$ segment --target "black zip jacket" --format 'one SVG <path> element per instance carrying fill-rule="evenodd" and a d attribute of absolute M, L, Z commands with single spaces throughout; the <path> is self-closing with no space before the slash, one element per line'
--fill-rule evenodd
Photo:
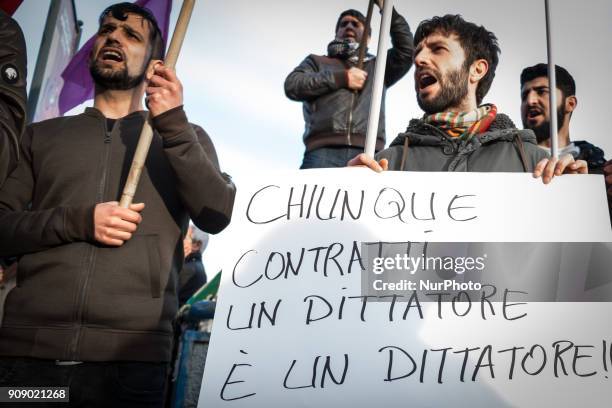
<path fill-rule="evenodd" d="M 26 48 L 23 34 L 17 23 L 3 11 L 0 9 L 0 188 L 10 172 L 16 167 L 19 154 L 19 141 L 24 129 L 26 117 Z"/>
<path fill-rule="evenodd" d="M 171 356 L 172 321 L 177 309 L 176 281 L 183 262 L 182 239 L 190 218 L 204 231 L 215 233 L 221 231 L 230 221 L 235 193 L 235 188 L 229 177 L 219 171 L 215 150 L 211 140 L 201 128 L 188 124 L 183 108 L 179 107 L 153 118 L 154 136 L 134 202 L 144 202 L 143 219 L 136 233 L 120 247 L 106 247 L 94 241 L 93 210 L 96 203 L 118 200 L 124 185 L 145 116 L 145 112 L 136 112 L 116 121 L 111 133 L 107 131 L 105 118 L 98 110 L 90 108 L 78 116 L 56 118 L 29 126 L 23 136 L 21 161 L 0 191 L 0 255 L 19 255 L 16 287 L 8 295 L 3 326 L 0 330 L 0 355 L 76 361 L 169 361 Z"/>
<path fill-rule="evenodd" d="M 362 90 L 356 93 L 347 88 L 348 82 L 346 71 L 351 67 L 348 62 L 340 59 L 314 55 L 309 55 L 302 63 L 289 74 L 285 81 L 285 92 L 287 97 L 293 100 L 303 102 L 303 112 L 305 123 L 305 130 L 303 138 L 307 151 L 326 146 L 347 146 L 364 147 L 374 80 L 375 57 L 365 62 L 364 69 L 369 75 Z M 384 104 L 386 88 L 391 86 L 401 79 L 410 69 L 414 52 L 413 36 L 405 19 L 393 9 L 390 29 L 392 48 L 388 50 L 382 103 L 377 136 L 376 151 L 382 149 L 385 144 L 385 108 Z"/>

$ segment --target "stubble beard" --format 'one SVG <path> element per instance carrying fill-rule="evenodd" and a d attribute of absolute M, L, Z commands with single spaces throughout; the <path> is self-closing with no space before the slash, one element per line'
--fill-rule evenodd
<path fill-rule="evenodd" d="M 126 64 L 119 70 L 103 69 L 96 60 L 91 60 L 89 67 L 90 73 L 96 85 L 106 90 L 127 90 L 132 89 L 140 85 L 144 81 L 145 75 L 145 71 L 144 68 L 140 74 L 133 76 L 129 75 Z"/>
<path fill-rule="evenodd" d="M 420 108 L 427 114 L 433 114 L 445 111 L 450 107 L 461 105 L 468 93 L 468 71 L 464 66 L 454 71 L 448 73 L 439 79 L 440 92 L 437 96 L 430 100 L 422 100 L 417 89 L 417 102 Z"/>
<path fill-rule="evenodd" d="M 538 145 L 550 139 L 550 120 L 546 120 L 540 125 L 530 127 L 528 124 L 524 124 L 524 128 L 531 129 L 535 134 Z M 557 108 L 557 132 L 562 128 L 565 114 L 566 113 L 562 105 Z"/>

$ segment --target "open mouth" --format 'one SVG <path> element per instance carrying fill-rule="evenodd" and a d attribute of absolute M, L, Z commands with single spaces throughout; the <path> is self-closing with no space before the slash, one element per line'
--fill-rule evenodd
<path fill-rule="evenodd" d="M 541 115 L 543 115 L 543 113 L 540 109 L 536 108 L 529 108 L 527 112 L 527 118 L 530 119 L 534 119 Z"/>
<path fill-rule="evenodd" d="M 110 61 L 117 62 L 123 62 L 124 58 L 122 53 L 120 50 L 112 48 L 103 48 L 100 55 L 102 60 L 106 62 Z"/>
<path fill-rule="evenodd" d="M 432 75 L 428 73 L 422 73 L 424 74 L 419 74 L 417 82 L 419 90 L 423 90 L 434 84 L 438 82 L 438 81 L 435 76 Z"/>

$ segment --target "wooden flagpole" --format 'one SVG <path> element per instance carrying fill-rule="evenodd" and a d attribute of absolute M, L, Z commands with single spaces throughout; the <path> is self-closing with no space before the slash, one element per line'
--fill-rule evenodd
<path fill-rule="evenodd" d="M 148 152 L 153 136 L 153 131 L 150 117 L 148 117 L 143 126 L 136 149 L 125 186 L 124 187 L 120 202 L 120 206 L 124 208 L 129 208 L 137 189 L 141 174 L 145 164 Z M 185 37 L 191 15 L 195 4 L 195 0 L 184 0 L 182 6 L 174 31 L 171 41 L 164 63 L 165 66 L 174 69 Z"/>

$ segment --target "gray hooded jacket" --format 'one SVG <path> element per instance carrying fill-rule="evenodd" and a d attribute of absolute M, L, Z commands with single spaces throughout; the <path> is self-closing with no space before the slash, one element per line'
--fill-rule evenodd
<path fill-rule="evenodd" d="M 391 143 L 390 147 L 377 154 L 376 160 L 384 158 L 389 159 L 389 170 L 419 171 L 490 172 L 532 172 L 537 162 L 549 155 L 538 147 L 535 136 L 531 130 L 518 130 L 510 118 L 503 114 L 498 114 L 488 131 L 467 141 L 463 141 L 449 136 L 441 130 L 419 119 L 412 119 L 405 133 L 401 134 Z"/>

